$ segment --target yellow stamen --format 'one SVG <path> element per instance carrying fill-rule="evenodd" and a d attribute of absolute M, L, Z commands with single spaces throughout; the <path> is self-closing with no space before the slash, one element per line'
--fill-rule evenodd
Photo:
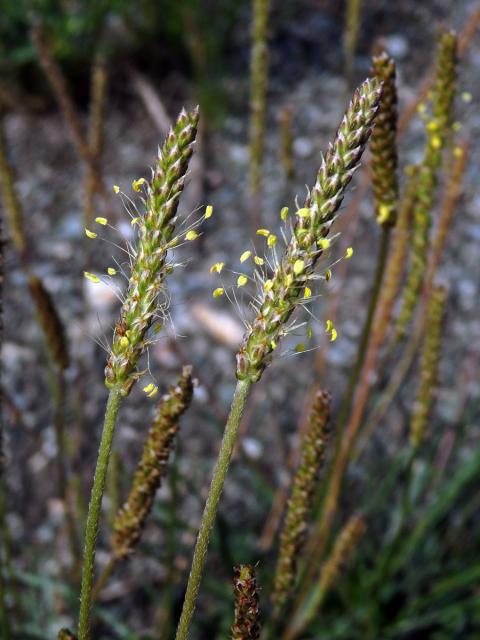
<path fill-rule="evenodd" d="M 304 207 L 306 208 L 299 208 L 301 209 L 297 210 L 296 215 L 302 218 L 310 217 L 311 213 L 311 210 L 312 209 Z"/>
<path fill-rule="evenodd" d="M 155 385 L 153 383 L 149 383 L 149 384 L 142 388 L 145 393 L 148 393 L 152 391 L 154 389 Z"/>
<path fill-rule="evenodd" d="M 101 281 L 97 276 L 89 272 L 85 271 L 84 272 L 84 277 L 88 280 L 94 283 L 100 283 Z"/>
<path fill-rule="evenodd" d="M 295 275 L 299 275 L 303 272 L 304 268 L 304 261 L 302 260 L 296 260 L 293 267 Z"/>
<path fill-rule="evenodd" d="M 133 225 L 137 224 L 140 220 L 142 218 L 138 217 L 136 217 L 132 219 L 130 224 L 133 226 Z"/>
<path fill-rule="evenodd" d="M 212 205 L 208 205 L 206 208 L 205 213 L 205 219 L 206 219 L 210 218 L 213 214 L 213 207 Z"/>
<path fill-rule="evenodd" d="M 85 234 L 88 238 L 95 239 L 97 236 L 97 234 L 86 228 L 85 229 Z"/>
<path fill-rule="evenodd" d="M 348 247 L 346 250 L 345 257 L 346 259 L 350 259 L 352 257 L 354 252 L 352 247 Z"/>
<path fill-rule="evenodd" d="M 254 261 L 256 265 L 260 266 L 264 265 L 264 259 L 258 256 L 254 256 Z"/>
<path fill-rule="evenodd" d="M 242 274 L 238 276 L 237 282 L 237 286 L 240 287 L 244 286 L 248 281 L 248 278 L 244 275 Z"/>
<path fill-rule="evenodd" d="M 327 269 L 325 273 L 325 279 L 327 282 L 331 279 L 332 275 L 332 273 L 330 269 Z"/>
<path fill-rule="evenodd" d="M 330 240 L 327 238 L 320 238 L 317 243 L 322 250 L 325 250 L 329 248 L 331 243 L 330 244 Z"/>
<path fill-rule="evenodd" d="M 268 292 L 272 290 L 273 285 L 273 281 L 270 279 L 269 279 L 265 281 L 264 286 L 264 290 Z"/>
<path fill-rule="evenodd" d="M 240 262 L 242 263 L 249 259 L 249 258 L 252 254 L 252 252 L 248 250 L 244 252 L 243 252 L 240 258 Z"/>
<path fill-rule="evenodd" d="M 210 273 L 214 273 L 215 272 L 220 274 L 224 266 L 224 262 L 218 262 L 214 264 L 213 264 L 210 269 Z"/>
<path fill-rule="evenodd" d="M 272 234 L 271 234 L 268 236 L 267 243 L 269 247 L 273 247 L 276 245 L 277 239 L 276 235 Z"/>
<path fill-rule="evenodd" d="M 295 351 L 298 353 L 304 352 L 305 350 L 305 345 L 302 343 L 298 343 L 295 347 Z"/>
<path fill-rule="evenodd" d="M 261 229 L 257 229 L 256 234 L 259 235 L 267 237 L 270 233 L 268 229 L 260 228 Z"/>
<path fill-rule="evenodd" d="M 333 342 L 337 339 L 338 333 L 337 335 L 337 331 L 334 327 L 331 332 L 330 341 Z"/>
<path fill-rule="evenodd" d="M 283 221 L 285 221 L 286 220 L 289 212 L 289 208 L 288 207 L 284 207 L 281 209 L 280 216 Z"/>
<path fill-rule="evenodd" d="M 212 295 L 213 295 L 214 298 L 220 297 L 220 296 L 224 295 L 225 292 L 223 288 L 219 287 L 214 290 Z"/>
<path fill-rule="evenodd" d="M 186 240 L 191 241 L 195 240 L 198 236 L 198 234 L 195 230 L 191 230 L 186 233 L 185 238 Z"/>
<path fill-rule="evenodd" d="M 108 275 L 112 276 L 116 275 L 117 272 L 115 268 L 111 267 L 110 266 L 107 270 Z"/>
<path fill-rule="evenodd" d="M 304 297 L 306 299 L 310 298 L 312 294 L 311 289 L 309 287 L 305 287 L 304 292 L 303 298 Z"/>
<path fill-rule="evenodd" d="M 120 190 L 120 187 L 117 185 L 113 185 L 113 190 L 115 194 L 118 194 Z"/>
<path fill-rule="evenodd" d="M 140 192 L 141 190 L 141 186 L 146 182 L 145 178 L 139 178 L 141 179 L 133 180 L 132 185 L 133 190 L 137 192 Z"/>
<path fill-rule="evenodd" d="M 129 344 L 129 340 L 127 336 L 122 336 L 120 339 L 120 343 L 121 347 L 126 348 Z"/>
<path fill-rule="evenodd" d="M 107 218 L 103 217 L 96 217 L 95 220 L 95 222 L 104 226 L 107 225 L 108 221 Z"/>

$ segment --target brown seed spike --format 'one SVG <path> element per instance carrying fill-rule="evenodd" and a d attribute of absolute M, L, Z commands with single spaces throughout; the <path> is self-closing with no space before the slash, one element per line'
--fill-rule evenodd
<path fill-rule="evenodd" d="M 312 501 L 320 471 L 324 462 L 326 447 L 328 443 L 330 431 L 329 427 L 331 398 L 329 392 L 321 390 L 316 394 L 309 418 L 309 425 L 302 442 L 300 462 L 292 482 L 291 494 L 287 504 L 285 520 L 280 537 L 280 545 L 272 596 L 274 607 L 273 617 L 277 619 L 281 614 L 295 586 L 297 559 L 302 550 L 305 534 L 310 520 Z"/>
<path fill-rule="evenodd" d="M 176 386 L 170 387 L 169 393 L 162 397 L 158 405 L 157 412 L 144 445 L 140 461 L 136 470 L 131 490 L 126 502 L 116 515 L 113 526 L 114 532 L 112 540 L 113 549 L 117 558 L 124 558 L 131 552 L 139 540 L 147 518 L 151 510 L 156 493 L 166 472 L 166 467 L 173 447 L 175 436 L 178 431 L 180 418 L 190 405 L 193 393 L 193 385 L 191 371 L 191 367 L 185 366 Z"/>
<path fill-rule="evenodd" d="M 397 112 L 396 71 L 395 62 L 384 52 L 372 59 L 372 74 L 383 83 L 382 95 L 370 142 L 373 193 L 374 192 L 377 223 L 384 225 L 394 225 L 396 220 L 396 207 L 398 196 L 397 166 L 398 162 L 396 141 L 397 127 Z"/>
<path fill-rule="evenodd" d="M 231 628 L 231 636 L 232 640 L 257 640 L 260 636 L 259 611 L 259 598 L 254 565 L 241 564 L 234 567 L 234 580 L 235 614 L 234 621 Z"/>

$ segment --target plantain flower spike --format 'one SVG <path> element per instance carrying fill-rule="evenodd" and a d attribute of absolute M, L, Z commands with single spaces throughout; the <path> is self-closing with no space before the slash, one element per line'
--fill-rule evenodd
<path fill-rule="evenodd" d="M 372 178 L 372 182 L 375 204 L 377 222 L 382 225 L 394 226 L 396 219 L 396 208 L 398 196 L 398 184 L 397 167 L 398 163 L 396 137 L 397 133 L 397 108 L 396 73 L 395 62 L 389 56 L 384 52 L 372 58 L 372 74 L 383 83 L 381 100 L 370 142 Z"/>
<path fill-rule="evenodd" d="M 178 431 L 180 418 L 190 405 L 193 393 L 191 367 L 185 366 L 176 386 L 172 386 L 169 391 L 159 402 L 156 414 L 144 445 L 142 455 L 135 474 L 131 490 L 126 502 L 116 515 L 113 526 L 114 531 L 112 542 L 114 553 L 117 558 L 123 558 L 129 555 L 139 540 L 147 518 L 151 510 L 157 490 L 165 473 L 170 454 L 173 447 L 175 436 Z"/>
<path fill-rule="evenodd" d="M 234 621 L 231 628 L 231 640 L 257 640 L 260 636 L 259 611 L 259 599 L 254 566 L 249 564 L 241 564 L 234 567 L 234 584 L 235 612 Z"/>
<path fill-rule="evenodd" d="M 331 398 L 329 392 L 321 390 L 317 392 L 309 417 L 309 425 L 305 433 L 301 447 L 301 457 L 299 465 L 292 481 L 291 494 L 287 504 L 284 524 L 280 537 L 280 544 L 279 553 L 275 575 L 272 599 L 274 606 L 273 616 L 277 619 L 286 605 L 295 585 L 297 559 L 301 553 L 307 528 L 309 523 L 313 498 L 319 474 L 324 461 L 326 448 L 329 439 L 330 431 L 329 427 Z"/>
<path fill-rule="evenodd" d="M 346 188 L 359 164 L 363 152 L 370 136 L 381 93 L 381 84 L 374 78 L 365 81 L 356 91 L 337 132 L 336 137 L 322 160 L 315 184 L 294 224 L 290 240 L 269 281 L 269 287 L 264 286 L 259 303 L 259 313 L 245 336 L 237 357 L 237 379 L 255 382 L 259 380 L 273 350 L 272 344 L 276 345 L 285 332 L 285 326 L 302 296 L 306 284 L 313 274 L 317 262 L 323 251 L 321 245 L 331 226 L 342 203 Z M 303 261 L 304 267 L 302 273 L 295 273 L 294 266 L 298 260 Z"/>
<path fill-rule="evenodd" d="M 412 447 L 416 449 L 424 442 L 426 435 L 429 415 L 433 403 L 435 387 L 437 383 L 442 334 L 442 329 L 446 298 L 446 290 L 442 287 L 435 287 L 432 291 L 427 310 L 427 329 L 424 339 L 420 363 L 420 382 L 416 399 L 411 423 L 410 440 Z"/>
<path fill-rule="evenodd" d="M 189 163 L 191 157 L 196 136 L 199 115 L 198 108 L 191 112 L 182 111 L 159 153 L 157 162 L 150 182 L 146 187 L 145 214 L 138 221 L 138 239 L 135 257 L 120 319 L 116 324 L 111 352 L 105 371 L 106 385 L 110 388 L 119 384 L 123 395 L 127 396 L 139 375 L 136 370 L 138 361 L 146 346 L 147 333 L 156 318 L 156 303 L 163 286 L 168 270 L 166 263 L 168 250 L 176 240 L 174 235 L 179 198 L 183 190 Z"/>

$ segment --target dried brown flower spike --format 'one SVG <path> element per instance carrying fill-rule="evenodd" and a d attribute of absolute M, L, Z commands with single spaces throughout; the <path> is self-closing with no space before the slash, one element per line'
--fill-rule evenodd
<path fill-rule="evenodd" d="M 325 452 L 329 437 L 329 426 L 331 397 L 327 391 L 318 391 L 315 398 L 310 415 L 309 422 L 301 447 L 301 457 L 299 465 L 292 482 L 291 496 L 288 500 L 284 525 L 280 537 L 280 546 L 274 582 L 272 599 L 274 606 L 274 619 L 279 616 L 295 586 L 296 570 L 297 561 L 303 545 L 305 533 L 308 526 L 313 497 L 320 470 L 324 460 Z"/>
<path fill-rule="evenodd" d="M 114 532 L 112 544 L 116 558 L 125 558 L 139 541 L 147 517 L 151 510 L 156 493 L 165 474 L 167 465 L 176 434 L 179 429 L 179 419 L 188 408 L 192 399 L 193 389 L 191 367 L 185 366 L 176 386 L 172 386 L 169 391 L 159 402 L 156 414 L 144 445 L 142 455 L 135 474 L 131 490 L 126 502 L 116 515 L 113 526 Z"/>
<path fill-rule="evenodd" d="M 234 567 L 234 582 L 235 614 L 234 621 L 231 628 L 231 636 L 232 640 L 257 640 L 260 636 L 259 611 L 259 599 L 254 565 L 242 564 Z"/>
<path fill-rule="evenodd" d="M 397 96 L 395 80 L 396 76 L 395 62 L 384 52 L 374 57 L 372 63 L 372 74 L 383 83 L 381 100 L 370 142 L 372 177 L 372 182 L 375 201 L 376 215 L 378 223 L 384 225 L 394 225 L 396 218 L 396 206 L 398 195 L 397 164 L 398 164 L 396 138 L 397 128 Z"/>

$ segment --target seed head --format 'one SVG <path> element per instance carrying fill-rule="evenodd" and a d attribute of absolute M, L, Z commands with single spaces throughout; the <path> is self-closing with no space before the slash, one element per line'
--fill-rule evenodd
<path fill-rule="evenodd" d="M 131 490 L 126 502 L 116 515 L 113 526 L 114 532 L 112 542 L 115 555 L 119 558 L 127 557 L 139 540 L 147 517 L 152 507 L 156 492 L 166 472 L 166 468 L 173 445 L 175 436 L 179 428 L 179 420 L 190 404 L 193 393 L 191 367 L 185 366 L 176 386 L 172 386 L 167 394 L 160 400 L 155 417 L 145 442 L 141 458 L 136 471 Z"/>
<path fill-rule="evenodd" d="M 271 278 L 265 282 L 259 303 L 259 313 L 245 336 L 237 358 L 237 378 L 258 381 L 267 364 L 273 347 L 285 332 L 286 324 L 300 300 L 306 284 L 313 274 L 317 262 L 323 251 L 322 245 L 344 197 L 345 190 L 359 164 L 363 152 L 370 135 L 382 88 L 376 79 L 367 79 L 356 91 L 337 132 L 336 138 L 323 159 L 314 185 L 303 208 L 299 210 L 289 243 Z M 304 267 L 302 273 L 295 273 L 295 264 L 302 260 Z"/>
<path fill-rule="evenodd" d="M 231 636 L 232 640 L 257 640 L 260 636 L 259 611 L 259 598 L 254 565 L 241 564 L 234 567 L 234 582 L 235 614 L 234 621 L 231 628 Z"/>
<path fill-rule="evenodd" d="M 372 63 L 372 74 L 383 83 L 382 92 L 379 108 L 370 142 L 372 177 L 372 181 L 375 203 L 377 222 L 383 225 L 394 225 L 396 218 L 396 206 L 398 194 L 397 166 L 398 162 L 396 141 L 397 125 L 397 96 L 395 80 L 396 74 L 395 62 L 384 52 L 374 57 Z"/>
<path fill-rule="evenodd" d="M 274 618 L 278 618 L 287 603 L 295 585 L 297 559 L 301 552 L 303 546 L 305 534 L 309 523 L 313 496 L 320 471 L 324 461 L 326 447 L 328 443 L 330 431 L 329 426 L 331 397 L 327 391 L 318 391 L 313 404 L 309 419 L 309 425 L 302 442 L 300 462 L 292 481 L 291 495 L 287 503 L 285 521 L 280 537 L 280 545 L 273 590 L 272 599 L 274 606 Z"/>

